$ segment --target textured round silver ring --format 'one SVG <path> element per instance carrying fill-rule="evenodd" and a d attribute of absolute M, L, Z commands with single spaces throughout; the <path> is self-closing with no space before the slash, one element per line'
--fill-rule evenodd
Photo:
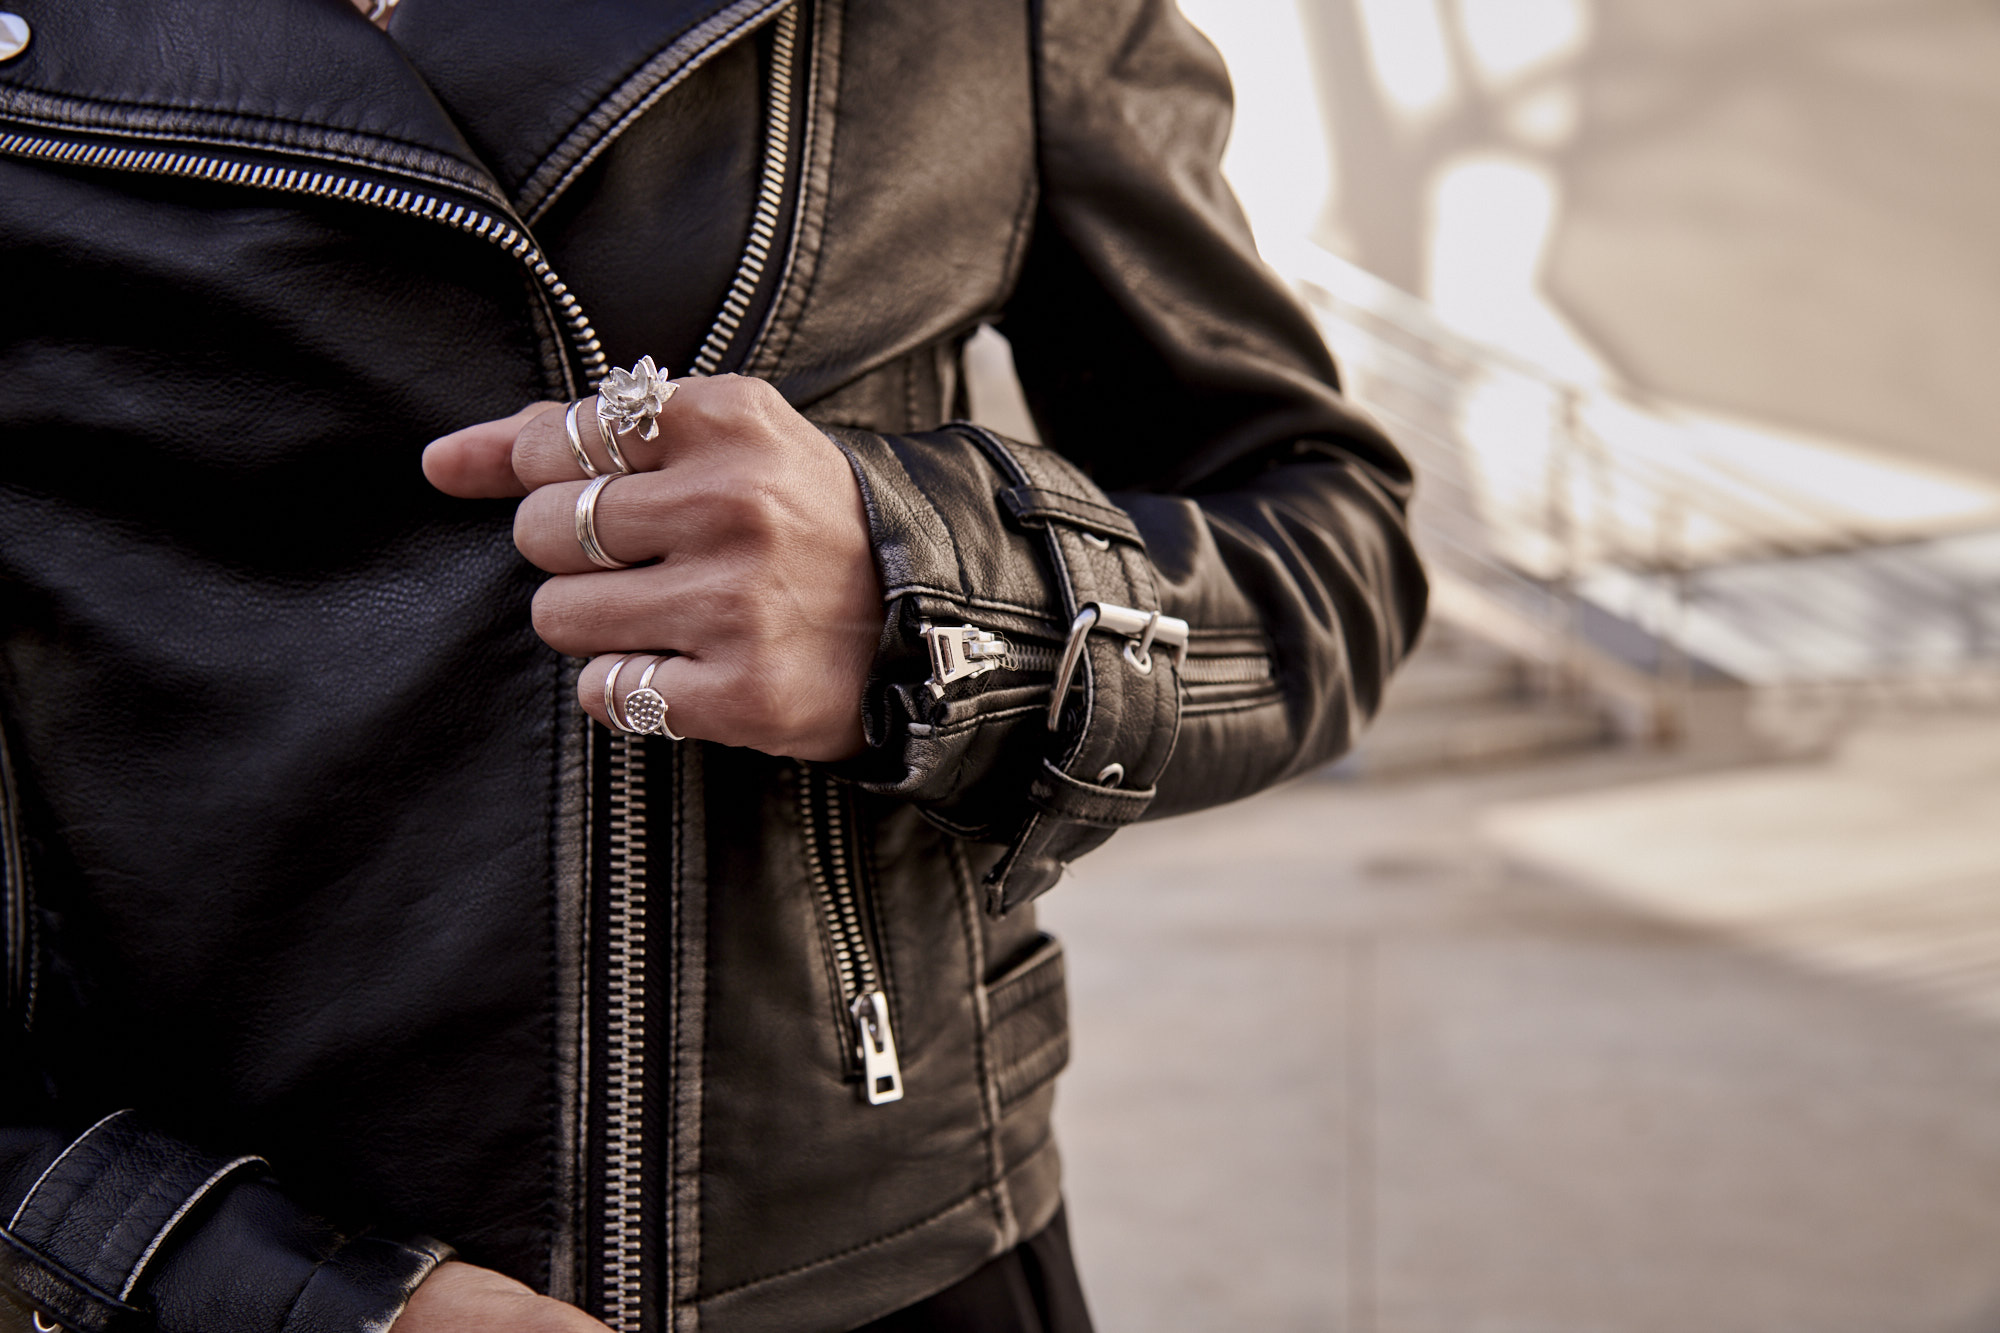
<path fill-rule="evenodd" d="M 580 436 L 578 424 L 578 412 L 583 400 L 575 400 L 570 403 L 565 411 L 564 422 L 567 439 L 575 458 L 587 478 L 596 479 L 601 473 L 589 456 Z"/>
<path fill-rule="evenodd" d="M 609 484 L 629 474 L 619 472 L 599 475 L 588 483 L 585 489 L 578 497 L 575 514 L 576 537 L 586 556 L 600 568 L 611 570 L 630 569 L 632 564 L 611 558 L 603 547 L 596 531 L 596 508 L 602 493 Z"/>
<path fill-rule="evenodd" d="M 661 694 L 651 686 L 652 678 L 666 658 L 657 656 L 643 672 L 638 687 L 625 697 L 623 709 L 625 726 L 637 733 L 662 735 L 677 742 L 686 739 L 671 730 L 665 721 L 670 706 Z"/>
<path fill-rule="evenodd" d="M 607 674 L 604 690 L 604 700 L 607 717 L 613 730 L 629 734 L 635 734 L 621 717 L 616 692 L 616 684 L 623 667 L 637 654 L 625 654 L 614 660 Z"/>

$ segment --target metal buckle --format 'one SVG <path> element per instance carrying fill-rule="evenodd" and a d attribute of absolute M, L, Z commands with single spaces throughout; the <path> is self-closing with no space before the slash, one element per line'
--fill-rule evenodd
<path fill-rule="evenodd" d="M 948 684 L 954 681 L 984 674 L 1006 664 L 1011 647 L 1005 638 L 970 625 L 936 626 L 925 623 L 920 626 L 920 634 L 927 640 L 934 670 L 928 684 L 935 697 L 942 697 Z"/>
<path fill-rule="evenodd" d="M 1083 651 L 1087 636 L 1094 628 L 1128 638 L 1123 654 L 1128 664 L 1144 675 L 1152 670 L 1151 650 L 1157 642 L 1173 649 L 1175 666 L 1181 665 L 1185 658 L 1190 629 L 1187 621 L 1163 615 L 1159 610 L 1148 612 L 1106 603 L 1086 603 L 1074 620 L 1057 671 L 1046 727 L 1052 731 L 1059 729 L 1061 711 Z"/>

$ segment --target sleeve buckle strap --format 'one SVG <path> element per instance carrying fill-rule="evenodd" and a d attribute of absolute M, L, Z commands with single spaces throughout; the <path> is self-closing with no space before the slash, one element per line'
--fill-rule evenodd
<path fill-rule="evenodd" d="M 264 1159 L 249 1155 L 226 1158 L 209 1155 L 155 1130 L 129 1110 L 103 1118 L 66 1147 L 35 1182 L 0 1234 L 0 1288 L 55 1316 L 65 1327 L 103 1333 L 125 1326 L 135 1312 L 130 1302 L 149 1264 L 178 1225 L 210 1193 L 238 1174 L 266 1166 Z"/>
<path fill-rule="evenodd" d="M 1155 610 L 1148 612 L 1104 602 L 1086 603 L 1074 620 L 1057 669 L 1047 721 L 1049 731 L 1059 730 L 1062 709 L 1084 649 L 1087 636 L 1093 629 L 1125 637 L 1124 657 L 1129 666 L 1144 676 L 1152 671 L 1151 649 L 1157 642 L 1173 649 L 1175 666 L 1184 663 L 1190 631 L 1188 622 Z"/>

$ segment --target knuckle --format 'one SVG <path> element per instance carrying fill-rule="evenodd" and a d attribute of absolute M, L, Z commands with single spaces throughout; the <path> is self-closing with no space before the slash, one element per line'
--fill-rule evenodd
<path fill-rule="evenodd" d="M 547 489 L 539 489 L 526 496 L 516 508 L 513 523 L 513 539 L 517 550 L 526 558 L 537 563 L 552 550 L 552 535 L 556 530 L 553 525 L 560 520 L 564 497 Z"/>
<path fill-rule="evenodd" d="M 538 636 L 559 651 L 571 651 L 583 643 L 587 619 L 586 607 L 567 577 L 547 580 L 536 592 L 531 603 L 531 621 Z"/>

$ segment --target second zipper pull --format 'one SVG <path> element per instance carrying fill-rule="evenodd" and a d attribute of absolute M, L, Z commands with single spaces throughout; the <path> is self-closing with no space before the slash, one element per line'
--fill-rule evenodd
<path fill-rule="evenodd" d="M 869 991 L 855 998 L 852 1008 L 863 1072 L 863 1092 L 871 1106 L 900 1100 L 903 1095 L 902 1077 L 885 995 L 879 991 Z"/>

